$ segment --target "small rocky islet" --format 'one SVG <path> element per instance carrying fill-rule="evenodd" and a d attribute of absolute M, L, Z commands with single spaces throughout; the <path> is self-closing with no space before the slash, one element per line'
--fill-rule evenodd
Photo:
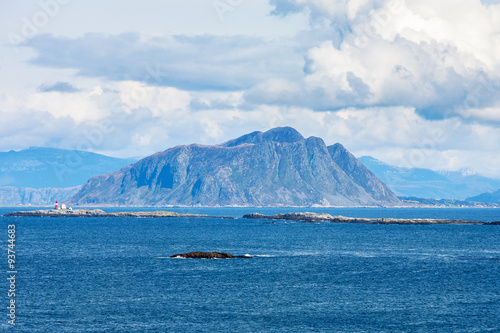
<path fill-rule="evenodd" d="M 305 222 L 355 223 L 374 224 L 429 225 L 451 224 L 474 225 L 500 225 L 500 221 L 486 222 L 466 220 L 440 219 L 407 219 L 385 218 L 357 218 L 341 216 L 334 216 L 324 213 L 299 212 L 295 213 L 286 213 L 270 215 L 266 215 L 258 213 L 245 214 L 242 218 L 244 219 L 275 220 Z M 214 216 L 199 214 L 186 214 L 167 211 L 116 212 L 108 213 L 100 209 L 49 209 L 45 210 L 21 211 L 9 213 L 4 215 L 6 217 L 120 217 L 143 218 L 157 218 L 180 217 L 205 218 L 215 218 L 234 219 L 234 217 L 220 216 Z"/>
<path fill-rule="evenodd" d="M 194 251 L 194 252 L 175 254 L 169 257 L 172 258 L 176 258 L 197 259 L 226 259 L 245 258 L 249 258 L 253 257 L 248 255 L 242 256 L 238 256 L 223 252 L 206 252 Z"/>

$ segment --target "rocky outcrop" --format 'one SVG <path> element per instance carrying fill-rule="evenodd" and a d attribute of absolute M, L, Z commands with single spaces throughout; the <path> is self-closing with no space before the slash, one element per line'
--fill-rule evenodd
<path fill-rule="evenodd" d="M 100 209 L 88 210 L 90 209 L 76 209 L 72 210 L 68 209 L 51 209 L 47 210 L 41 210 L 25 211 L 21 211 L 9 213 L 4 215 L 6 217 L 96 217 L 107 216 L 107 213 Z"/>
<path fill-rule="evenodd" d="M 356 218 L 340 216 L 333 216 L 329 214 L 321 214 L 306 212 L 301 212 L 299 213 L 289 213 L 270 215 L 266 215 L 255 213 L 244 215 L 243 218 L 250 219 L 284 220 L 308 222 L 320 222 L 343 223 L 355 223 L 378 224 L 426 224 L 424 225 L 433 224 L 470 224 L 479 225 L 481 224 L 492 225 L 496 223 L 491 223 L 475 221 L 462 220 L 440 219 L 406 219 L 384 218 L 373 219 L 365 218 Z"/>
<path fill-rule="evenodd" d="M 393 193 L 383 182 L 379 180 L 375 174 L 366 167 L 346 149 L 339 143 L 328 147 L 328 151 L 334 161 L 348 176 L 355 184 L 359 186 L 376 200 L 384 201 L 391 197 Z"/>
<path fill-rule="evenodd" d="M 245 258 L 251 258 L 251 256 L 235 256 L 229 253 L 217 252 L 204 252 L 196 251 L 194 252 L 193 252 L 177 254 L 172 255 L 171 258 L 178 258 L 199 259 L 224 259 Z"/>
<path fill-rule="evenodd" d="M 69 202 L 73 205 L 120 205 L 125 206 L 150 205 L 165 206 L 174 205 L 191 206 L 195 205 L 210 206 L 392 206 L 400 203 L 396 196 L 370 172 L 342 147 L 336 146 L 329 148 L 320 138 L 312 137 L 305 139 L 294 128 L 286 127 L 273 129 L 264 133 L 254 132 L 223 144 L 212 146 L 192 145 L 175 147 L 145 158 L 116 172 L 91 178 Z"/>

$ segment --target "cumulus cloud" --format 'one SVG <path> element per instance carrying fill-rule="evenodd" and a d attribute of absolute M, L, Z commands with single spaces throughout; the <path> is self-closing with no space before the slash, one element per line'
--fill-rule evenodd
<path fill-rule="evenodd" d="M 500 106 L 500 43 L 500 6 L 484 4 L 476 0 L 465 0 L 462 6 L 456 6 L 453 0 L 408 2 L 401 0 L 353 0 L 345 1 L 305 0 L 272 0 L 273 14 L 284 16 L 300 11 L 308 11 L 311 16 L 311 31 L 299 33 L 294 39 L 266 40 L 257 37 L 239 36 L 230 37 L 207 35 L 190 36 L 182 35 L 144 36 L 137 33 L 114 35 L 89 34 L 73 39 L 41 34 L 25 43 L 37 53 L 31 62 L 41 66 L 56 68 L 76 69 L 81 76 L 102 77 L 115 81 L 141 82 L 150 86 L 174 87 L 185 91 L 242 91 L 244 98 L 241 108 L 251 109 L 259 105 L 282 105 L 309 108 L 319 111 L 337 110 L 349 107 L 405 106 L 415 108 L 420 115 L 428 119 L 460 117 L 474 120 L 478 112 L 469 112 L 473 109 L 496 108 Z M 196 109 L 211 108 L 221 103 L 208 104 L 202 100 L 195 100 L 191 103 Z M 66 50 L 62 55 L 58 49 Z"/>
<path fill-rule="evenodd" d="M 476 0 L 466 0 L 459 6 L 452 0 L 407 2 L 400 0 L 368 1 L 364 0 L 336 1 L 308 0 L 275 0 L 275 13 L 284 15 L 293 11 L 308 9 L 313 17 L 321 17 L 328 20 L 333 28 L 342 30 L 342 39 L 339 43 L 334 37 L 309 50 L 306 55 L 305 75 L 301 88 L 305 96 L 315 96 L 305 103 L 314 108 L 334 110 L 351 106 L 406 106 L 416 108 L 420 115 L 430 119 L 459 116 L 470 117 L 469 109 L 500 107 L 500 23 L 500 6 L 488 6 Z M 267 101 L 270 97 L 265 94 L 265 88 L 249 96 L 252 102 Z M 276 103 L 299 105 L 305 98 L 273 98 Z M 287 85 L 283 85 L 282 93 L 273 91 L 272 96 L 282 96 L 289 92 Z"/>

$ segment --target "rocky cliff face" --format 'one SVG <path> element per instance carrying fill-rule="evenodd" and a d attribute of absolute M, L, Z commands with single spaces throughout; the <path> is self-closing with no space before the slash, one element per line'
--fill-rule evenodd
<path fill-rule="evenodd" d="M 333 160 L 348 176 L 352 181 L 362 188 L 375 199 L 383 201 L 394 195 L 387 185 L 378 179 L 376 175 L 367 168 L 346 149 L 339 143 L 336 144 L 327 148 Z"/>
<path fill-rule="evenodd" d="M 305 139 L 294 129 L 286 127 L 273 129 L 264 133 L 254 132 L 223 144 L 212 146 L 192 145 L 175 147 L 145 158 L 116 172 L 91 178 L 70 201 L 73 204 L 86 205 L 90 204 L 131 205 L 192 205 L 215 206 L 240 205 L 245 206 L 310 206 L 314 205 L 353 206 L 379 205 L 390 206 L 400 203 L 395 195 L 368 170 L 340 145 L 327 147 L 322 139 L 314 137 Z"/>

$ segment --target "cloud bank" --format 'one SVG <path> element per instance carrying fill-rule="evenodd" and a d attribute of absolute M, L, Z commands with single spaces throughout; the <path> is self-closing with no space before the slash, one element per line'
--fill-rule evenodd
<path fill-rule="evenodd" d="M 397 165 L 456 170 L 471 167 L 486 175 L 499 177 L 500 125 L 500 6 L 494 1 L 464 0 L 458 6 L 455 1 L 353 0 L 269 0 L 265 11 L 254 17 L 255 22 L 270 15 L 285 23 L 301 15 L 309 17 L 309 27 L 292 35 L 265 37 L 247 34 L 206 34 L 203 29 L 191 34 L 157 30 L 156 34 L 131 31 L 90 32 L 83 34 L 41 33 L 20 44 L 26 68 L 50 73 L 24 91 L 0 93 L 0 112 L 9 125 L 3 124 L 0 149 L 7 150 L 36 145 L 83 148 L 116 156 L 142 156 L 177 145 L 195 142 L 213 144 L 256 130 L 265 130 L 275 126 L 293 126 L 306 135 L 322 136 L 328 144 L 341 142 L 357 155 L 371 155 Z"/>

